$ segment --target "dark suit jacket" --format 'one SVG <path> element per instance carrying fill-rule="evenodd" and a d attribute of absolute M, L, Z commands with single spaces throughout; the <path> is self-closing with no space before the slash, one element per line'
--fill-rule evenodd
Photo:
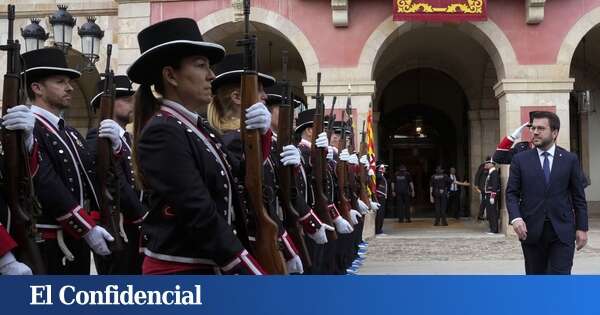
<path fill-rule="evenodd" d="M 569 152 L 557 146 L 552 166 L 549 184 L 545 183 L 544 175 L 537 150 L 531 149 L 515 155 L 512 160 L 506 193 L 506 198 L 510 221 L 518 217 L 523 218 L 527 226 L 528 236 L 524 243 L 536 243 L 540 238 L 543 228 L 545 217 L 549 218 L 560 240 L 567 244 L 574 242 L 576 230 L 588 231 L 588 224 L 587 207 L 582 179 L 583 175 L 579 162 L 575 154 Z"/>

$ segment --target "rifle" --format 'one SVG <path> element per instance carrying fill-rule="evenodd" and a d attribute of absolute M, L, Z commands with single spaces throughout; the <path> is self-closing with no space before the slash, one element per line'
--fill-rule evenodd
<path fill-rule="evenodd" d="M 315 200 L 315 208 L 317 216 L 328 225 L 333 226 L 332 220 L 328 210 L 328 200 L 324 193 L 324 177 L 326 169 L 324 150 L 316 146 L 317 135 L 323 132 L 323 115 L 324 113 L 323 96 L 320 92 L 321 73 L 317 73 L 317 90 L 315 98 L 316 100 L 316 108 L 313 120 L 312 145 L 311 153 L 312 169 L 312 176 Z M 327 240 L 333 240 L 337 239 L 337 234 L 333 231 L 327 231 Z"/>
<path fill-rule="evenodd" d="M 339 206 L 340 214 L 349 222 L 351 222 L 350 215 L 350 210 L 352 209 L 351 200 L 348 199 L 346 195 L 347 171 L 347 162 L 340 160 L 338 155 L 338 160 L 336 166 L 336 173 L 338 180 L 338 192 Z M 346 146 L 346 134 L 344 126 L 342 125 L 341 135 L 337 145 L 338 152 L 342 153 L 341 152 Z M 342 122 L 344 122 L 344 111 L 342 111 Z M 349 103 L 350 97 L 349 95 L 348 101 Z"/>
<path fill-rule="evenodd" d="M 277 169 L 277 174 L 279 185 L 278 189 L 280 202 L 284 215 L 283 225 L 295 244 L 299 250 L 299 255 L 305 268 L 309 268 L 312 265 L 309 253 L 304 239 L 302 230 L 299 226 L 298 220 L 300 216 L 292 204 L 291 197 L 291 190 L 297 188 L 292 183 L 292 174 L 293 166 L 282 166 Z M 277 153 L 283 152 L 283 147 L 292 144 L 294 110 L 291 104 L 291 96 L 289 82 L 287 79 L 287 66 L 288 58 L 287 51 L 283 51 L 282 56 L 282 67 L 283 71 L 282 80 L 282 101 L 279 107 L 279 125 L 277 145 Z"/>
<path fill-rule="evenodd" d="M 360 178 L 360 198 L 368 207 L 370 204 L 368 189 L 368 181 L 369 181 L 367 172 L 363 165 L 359 165 L 360 167 L 359 180 Z M 366 136 L 365 127 L 365 121 L 363 121 L 361 136 L 360 151 L 360 156 L 367 155 L 367 146 L 365 136 Z"/>
<path fill-rule="evenodd" d="M 118 223 L 121 215 L 120 204 L 119 179 L 117 175 L 116 165 L 110 139 L 97 137 L 96 167 L 96 178 L 98 183 L 100 194 L 99 193 L 100 220 L 103 227 L 112 235 L 115 240 L 108 245 L 113 253 L 123 251 L 125 247 L 120 231 Z M 105 71 L 103 75 L 105 80 L 103 92 L 100 99 L 99 112 L 100 110 L 99 121 L 107 119 L 113 119 L 114 102 L 115 96 L 114 73 L 110 68 L 110 59 L 112 51 L 112 45 L 108 43 L 107 50 L 107 59 Z"/>
<path fill-rule="evenodd" d="M 344 128 L 347 128 L 350 132 L 350 143 L 347 143 L 347 140 L 344 142 L 350 154 L 354 154 L 354 133 L 352 115 L 351 92 L 351 87 L 349 84 L 348 89 L 348 97 L 346 107 L 346 112 L 348 119 L 345 123 Z M 346 162 L 346 171 L 348 182 L 349 189 L 351 193 L 351 200 L 355 207 L 357 207 L 356 202 L 356 195 L 359 195 L 359 189 L 357 186 L 357 179 L 355 175 L 355 172 L 351 171 L 351 166 Z M 344 137 L 346 136 L 344 132 Z"/>
<path fill-rule="evenodd" d="M 23 131 L 13 131 L 2 128 L 2 145 L 5 160 L 2 172 L 4 176 L 5 195 L 7 199 L 7 203 L 11 216 L 11 226 L 10 233 L 19 246 L 13 251 L 18 260 L 28 265 L 34 274 L 46 274 L 45 265 L 36 242 L 37 231 L 35 225 L 35 218 L 41 214 L 41 208 L 35 197 L 29 162 L 30 158 L 25 145 Z M 4 77 L 2 115 L 6 115 L 8 109 L 24 103 L 24 88 L 26 80 L 20 75 L 24 66 L 20 57 L 20 43 L 13 38 L 15 15 L 15 5 L 8 5 L 8 37 L 7 44 L 0 46 L 0 50 L 7 51 L 7 71 Z"/>
<path fill-rule="evenodd" d="M 333 131 L 333 125 L 336 119 L 334 112 L 334 109 L 337 98 L 337 96 L 334 96 L 333 99 L 331 106 L 330 112 L 328 118 L 327 138 L 331 143 L 331 139 Z"/>
<path fill-rule="evenodd" d="M 287 272 L 282 254 L 279 250 L 278 235 L 278 226 L 271 218 L 263 204 L 262 175 L 263 159 L 262 155 L 261 136 L 258 130 L 246 130 L 245 122 L 245 111 L 259 100 L 258 91 L 257 57 L 256 52 L 256 36 L 249 36 L 250 0 L 244 0 L 243 7 L 245 30 L 244 39 L 238 41 L 238 45 L 244 47 L 244 70 L 241 77 L 241 129 L 245 160 L 245 187 L 247 191 L 249 201 L 248 206 L 255 212 L 256 222 L 256 240 L 253 254 L 263 268 L 270 274 L 286 274 Z"/>

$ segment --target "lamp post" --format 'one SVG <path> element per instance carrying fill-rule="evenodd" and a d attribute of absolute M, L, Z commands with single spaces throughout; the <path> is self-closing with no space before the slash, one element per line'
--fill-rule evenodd
<path fill-rule="evenodd" d="M 104 31 L 95 23 L 96 19 L 93 17 L 88 17 L 87 22 L 82 25 L 78 30 L 78 34 L 81 38 L 82 48 L 82 52 L 88 61 L 89 62 L 88 66 L 94 65 L 99 59 L 100 42 L 104 35 Z"/>
<path fill-rule="evenodd" d="M 45 29 L 39 24 L 41 20 L 37 18 L 32 18 L 31 23 L 24 28 L 21 28 L 21 34 L 24 39 L 25 45 L 25 52 L 27 52 L 38 49 L 43 48 L 45 42 L 48 38 L 49 34 L 45 32 Z"/>
<path fill-rule="evenodd" d="M 53 30 L 55 45 L 62 49 L 66 53 L 71 46 L 72 38 L 72 30 L 76 23 L 76 19 L 67 11 L 68 5 L 57 4 L 58 10 L 53 15 L 49 17 L 49 22 L 52 26 Z"/>

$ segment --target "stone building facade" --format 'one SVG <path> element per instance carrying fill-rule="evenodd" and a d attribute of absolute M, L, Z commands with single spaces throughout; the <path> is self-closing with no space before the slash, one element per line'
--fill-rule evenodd
<path fill-rule="evenodd" d="M 590 181 L 586 194 L 590 201 L 600 201 L 600 142 L 593 139 L 600 134 L 600 58 L 600 0 L 487 0 L 486 20 L 445 23 L 437 21 L 392 21 L 392 0 L 253 0 L 250 26 L 259 39 L 259 64 L 262 70 L 279 76 L 281 50 L 288 50 L 290 55 L 290 73 L 296 93 L 306 96 L 309 103 L 316 90 L 316 74 L 321 71 L 323 79 L 321 90 L 325 95 L 327 105 L 336 95 L 338 112 L 345 104 L 350 84 L 355 114 L 355 126 L 361 127 L 372 103 L 377 153 L 395 167 L 402 163 L 412 167 L 419 176 L 418 187 L 425 188 L 428 175 L 436 164 L 456 167 L 459 175 L 472 181 L 477 168 L 502 137 L 524 122 L 528 109 L 543 108 L 556 111 L 562 122 L 558 145 L 576 152 Z M 103 43 L 114 43 L 112 63 L 117 73 L 123 73 L 139 54 L 136 35 L 143 28 L 153 23 L 175 17 L 189 17 L 196 20 L 206 39 L 220 43 L 230 51 L 236 52 L 235 40 L 241 38 L 241 0 L 178 1 L 174 0 L 64 0 L 80 26 L 89 15 L 98 17 L 97 23 L 106 31 Z M 7 3 L 17 3 L 17 27 L 25 27 L 30 17 L 43 17 L 42 24 L 49 31 L 47 16 L 56 11 L 56 1 L 38 0 L 0 1 L 0 12 L 5 12 Z M 82 95 L 78 115 L 72 114 L 83 130 L 89 122 Z M 6 41 L 6 21 L 4 13 L 0 26 L 0 41 Z M 471 214 L 477 212 L 477 196 L 471 192 Z M 0 56 L 0 73 L 5 71 L 5 58 Z M 103 69 L 105 59 L 102 54 L 97 69 Z M 415 137 L 414 126 L 424 130 Z M 75 35 L 73 48 L 78 49 L 79 44 Z M 585 91 L 589 91 L 589 101 L 584 100 Z M 506 231 L 506 210 L 502 223 Z M 504 181 L 509 171 L 503 168 Z"/>

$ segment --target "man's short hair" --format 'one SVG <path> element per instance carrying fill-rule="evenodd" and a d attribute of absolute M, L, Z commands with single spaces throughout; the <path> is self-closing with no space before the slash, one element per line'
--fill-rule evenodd
<path fill-rule="evenodd" d="M 531 117 L 533 122 L 533 119 L 542 119 L 546 118 L 548 120 L 550 127 L 551 131 L 556 131 L 560 130 L 560 120 L 558 116 L 555 113 L 547 111 L 536 111 L 531 113 Z"/>

